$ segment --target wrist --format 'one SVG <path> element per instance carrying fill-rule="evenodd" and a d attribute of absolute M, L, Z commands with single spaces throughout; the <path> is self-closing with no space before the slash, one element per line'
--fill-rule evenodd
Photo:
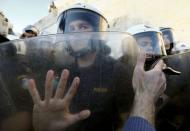
<path fill-rule="evenodd" d="M 136 95 L 135 93 L 135 97 L 133 105 L 132 111 L 130 115 L 131 116 L 136 116 L 141 117 L 147 120 L 152 124 L 154 125 L 155 113 L 155 106 L 154 99 L 151 97 L 143 94 L 139 95 L 141 94 Z"/>
<path fill-rule="evenodd" d="M 134 103 L 146 104 L 149 105 L 149 104 L 154 105 L 155 103 L 154 97 L 152 96 L 150 95 L 152 94 L 144 93 L 136 93 L 134 99 Z"/>

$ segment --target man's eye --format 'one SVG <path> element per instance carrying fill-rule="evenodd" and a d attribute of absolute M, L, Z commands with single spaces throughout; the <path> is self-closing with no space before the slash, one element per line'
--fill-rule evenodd
<path fill-rule="evenodd" d="M 84 25 L 81 25 L 80 29 L 84 30 L 88 29 L 88 26 Z"/>

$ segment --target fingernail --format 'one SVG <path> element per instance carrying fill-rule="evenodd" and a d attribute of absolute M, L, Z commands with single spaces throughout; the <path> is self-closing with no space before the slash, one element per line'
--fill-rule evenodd
<path fill-rule="evenodd" d="M 75 83 L 77 87 L 79 84 L 79 77 L 75 77 Z"/>
<path fill-rule="evenodd" d="M 85 119 L 89 117 L 91 113 L 90 110 L 85 110 L 80 113 L 80 114 L 83 120 L 84 119 Z"/>
<path fill-rule="evenodd" d="M 49 74 L 54 74 L 54 71 L 53 70 L 49 70 L 48 73 Z"/>
<path fill-rule="evenodd" d="M 68 74 L 69 70 L 65 69 L 63 71 L 64 74 Z"/>

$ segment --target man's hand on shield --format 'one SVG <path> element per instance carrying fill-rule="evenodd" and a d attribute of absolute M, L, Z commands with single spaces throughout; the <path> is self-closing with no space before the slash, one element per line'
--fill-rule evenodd
<path fill-rule="evenodd" d="M 34 81 L 32 78 L 29 82 L 29 91 L 32 97 L 34 103 L 33 114 L 33 124 L 35 131 L 47 131 L 60 130 L 64 129 L 81 120 L 85 119 L 90 116 L 90 111 L 88 110 L 84 110 L 76 114 L 71 114 L 69 107 L 72 100 L 77 91 L 78 85 L 79 87 L 80 79 L 76 76 L 73 81 L 71 86 L 68 91 L 64 97 L 64 92 L 69 74 L 69 71 L 65 69 L 62 73 L 57 89 L 54 96 L 53 95 L 53 88 L 52 84 L 54 77 L 54 72 L 50 69 L 47 73 L 45 85 L 45 96 L 44 100 L 41 100 L 40 96 L 36 88 L 36 86 Z"/>
<path fill-rule="evenodd" d="M 162 60 L 158 62 L 154 68 L 148 71 L 145 71 L 144 69 L 144 65 L 146 57 L 146 55 L 143 51 L 139 56 L 137 62 L 134 72 L 133 77 L 133 82 L 132 80 L 134 90 L 135 92 L 135 97 L 133 105 L 133 109 L 131 115 L 132 116 L 138 116 L 142 117 L 146 119 L 151 123 L 154 124 L 155 114 L 155 103 L 159 97 L 160 96 L 163 94 L 166 88 L 166 80 L 165 75 L 162 70 L 166 67 L 166 66 Z"/>

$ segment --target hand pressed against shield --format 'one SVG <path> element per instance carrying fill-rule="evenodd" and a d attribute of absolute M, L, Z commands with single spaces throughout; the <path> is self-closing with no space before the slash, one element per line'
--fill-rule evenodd
<path fill-rule="evenodd" d="M 133 105 L 133 109 L 130 115 L 133 116 L 139 116 L 147 120 L 153 125 L 154 125 L 155 117 L 155 104 L 159 97 L 159 96 L 163 95 L 166 88 L 166 79 L 163 71 L 162 71 L 166 66 L 162 60 L 158 62 L 154 68 L 148 71 L 146 71 L 144 70 L 144 66 L 146 55 L 145 53 L 141 53 L 137 61 L 137 64 L 134 71 L 132 83 L 133 83 L 133 88 L 135 92 L 135 97 Z"/>
<path fill-rule="evenodd" d="M 78 113 L 74 114 L 71 113 L 69 109 L 70 104 L 77 91 L 78 85 L 79 87 L 80 79 L 76 76 L 73 81 L 71 86 L 65 96 L 64 97 L 64 92 L 69 74 L 69 70 L 63 70 L 57 89 L 54 96 L 53 95 L 53 89 L 52 82 L 54 78 L 54 72 L 50 69 L 47 73 L 45 85 L 45 96 L 44 100 L 41 99 L 36 87 L 34 80 L 32 78 L 29 82 L 30 85 L 29 90 L 30 93 L 34 102 L 33 115 L 33 124 L 35 131 L 48 131 L 55 130 L 64 129 L 78 121 L 85 119 L 90 116 L 90 111 L 88 110 L 84 110 Z"/>

